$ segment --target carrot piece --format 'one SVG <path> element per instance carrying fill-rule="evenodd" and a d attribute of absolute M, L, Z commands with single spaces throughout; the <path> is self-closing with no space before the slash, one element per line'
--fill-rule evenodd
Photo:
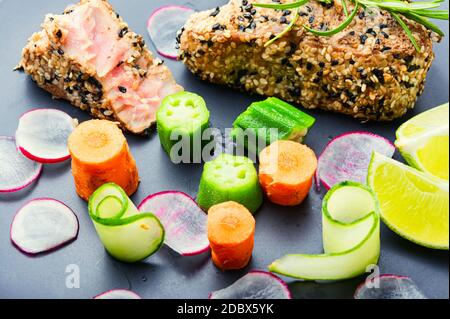
<path fill-rule="evenodd" d="M 259 180 L 263 189 L 270 201 L 277 204 L 285 206 L 292 206 L 299 205 L 307 196 L 312 185 L 312 180 L 317 168 L 317 160 L 316 156 L 312 150 L 304 145 L 291 141 L 280 140 L 273 143 L 264 149 L 260 154 L 259 158 L 260 162 Z"/>
<path fill-rule="evenodd" d="M 212 206 L 208 211 L 208 238 L 210 242 L 213 263 L 219 268 L 223 270 L 240 269 L 245 267 L 249 262 L 251 257 L 254 244 L 255 220 L 253 216 L 246 207 L 236 202 L 230 201 Z"/>
<path fill-rule="evenodd" d="M 121 130 L 112 122 L 104 120 L 91 120 L 82 123 L 73 131 L 68 140 L 68 145 L 72 160 L 72 172 L 74 179 L 77 193 L 83 199 L 88 200 L 91 194 L 99 187 L 108 182 L 112 182 L 122 187 L 129 197 L 136 191 L 139 183 L 139 177 L 135 161 L 131 154 L 125 138 Z"/>

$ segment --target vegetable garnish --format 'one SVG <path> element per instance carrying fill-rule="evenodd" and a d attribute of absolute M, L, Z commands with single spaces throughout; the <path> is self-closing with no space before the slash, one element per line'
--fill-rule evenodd
<path fill-rule="evenodd" d="M 213 205 L 228 201 L 234 201 L 243 205 L 253 213 L 259 208 L 263 200 L 262 192 L 258 180 L 258 176 L 256 170 L 252 161 L 246 157 L 227 154 L 222 154 L 212 161 L 205 163 L 200 182 L 197 200 L 200 207 L 207 211 Z"/>
<path fill-rule="evenodd" d="M 24 189 L 35 181 L 39 176 L 42 170 L 42 164 L 30 160 L 24 156 L 21 152 L 17 150 L 15 139 L 11 137 L 0 136 L 0 193 L 12 193 Z"/>
<path fill-rule="evenodd" d="M 208 211 L 208 238 L 211 246 L 213 263 L 219 268 L 223 270 L 243 269 L 250 261 L 254 244 L 255 220 L 251 213 L 242 205 L 236 202 L 230 201 L 212 206 Z"/>
<path fill-rule="evenodd" d="M 139 295 L 132 291 L 125 289 L 112 289 L 114 290 L 109 290 L 94 297 L 93 299 L 142 299 Z"/>
<path fill-rule="evenodd" d="M 202 97 L 194 93 L 184 91 L 167 96 L 163 99 L 162 103 L 157 113 L 157 129 L 161 144 L 166 152 L 170 157 L 172 161 L 178 161 L 177 158 L 184 162 L 200 162 L 201 149 L 202 145 L 195 145 L 197 141 L 201 141 L 202 133 L 209 125 L 209 120 L 210 114 Z"/>
<path fill-rule="evenodd" d="M 277 204 L 287 206 L 292 206 L 299 205 L 307 196 L 312 185 L 312 181 L 317 167 L 317 159 L 313 151 L 306 146 L 292 141 L 284 141 L 280 140 L 273 143 L 260 153 L 259 180 L 263 189 L 270 201 Z"/>
<path fill-rule="evenodd" d="M 287 285 L 283 280 L 271 273 L 263 271 L 252 271 L 242 277 L 231 285 L 223 289 L 209 293 L 209 299 L 293 299 Z"/>
<path fill-rule="evenodd" d="M 376 151 L 389 157 L 392 157 L 395 151 L 394 145 L 384 138 L 375 134 L 367 132 L 350 132 L 338 136 L 331 140 L 322 152 L 318 160 L 318 166 L 316 174 L 316 185 L 318 190 L 320 190 L 320 181 L 328 189 L 340 182 L 347 181 L 353 181 L 366 184 L 367 170 L 373 151 Z"/>
<path fill-rule="evenodd" d="M 243 144 L 251 152 L 259 154 L 265 147 L 269 145 L 275 140 L 290 140 L 298 142 L 302 142 L 308 131 L 315 124 L 315 119 L 311 116 L 301 111 L 297 108 L 275 97 L 271 97 L 263 101 L 253 103 L 242 113 L 237 118 L 233 124 L 233 128 L 231 135 L 238 144 Z M 275 132 L 274 136 L 270 135 Z M 247 133 L 247 138 L 244 137 Z"/>
<path fill-rule="evenodd" d="M 77 217 L 71 209 L 60 201 L 49 198 L 42 198 L 32 200 L 26 204 L 18 211 L 13 220 L 10 231 L 11 241 L 22 251 L 28 254 L 36 254 L 56 249 L 73 240 L 77 237 L 78 233 L 79 225 Z"/>
<path fill-rule="evenodd" d="M 367 265 L 377 264 L 380 252 L 380 228 L 379 205 L 375 195 L 371 189 L 361 184 L 353 182 L 343 182 L 332 188 L 325 197 L 322 208 L 323 240 L 324 254 L 315 255 L 301 254 L 289 254 L 275 261 L 269 266 L 269 271 L 295 278 L 309 280 L 339 280 L 356 277 L 366 272 Z"/>
<path fill-rule="evenodd" d="M 123 188 L 128 195 L 133 194 L 137 189 L 139 182 L 139 177 L 135 161 L 130 151 L 126 140 L 122 132 L 115 123 L 105 120 L 90 120 L 79 125 L 70 136 L 68 142 L 69 148 L 72 158 L 72 172 L 74 179 L 77 193 L 83 199 L 88 200 L 90 195 L 99 187 L 106 182 L 114 182 Z"/>
<path fill-rule="evenodd" d="M 354 299 L 427 299 L 410 277 L 394 275 L 382 275 L 370 279 L 370 281 L 367 280 L 360 285 L 356 290 L 354 295 Z"/>
<path fill-rule="evenodd" d="M 380 204 L 381 218 L 388 227 L 402 237 L 415 243 L 429 248 L 445 250 L 449 250 L 449 186 L 448 182 L 410 167 L 392 159 L 375 152 L 372 158 L 368 171 L 368 184 L 376 194 Z"/>
<path fill-rule="evenodd" d="M 32 160 L 42 163 L 56 163 L 64 161 L 70 158 L 67 142 L 68 137 L 76 127 L 76 121 L 64 112 L 54 109 L 34 109 L 22 115 L 19 121 L 17 130 L 15 134 L 16 143 L 19 149 L 24 155 Z"/>
<path fill-rule="evenodd" d="M 151 212 L 157 216 L 163 225 L 166 233 L 165 240 L 165 244 L 183 256 L 190 256 L 200 254 L 209 250 L 209 242 L 207 236 L 207 216 L 191 197 L 184 193 L 175 191 L 167 191 L 154 194 L 146 198 L 137 208 L 141 211 Z"/>
<path fill-rule="evenodd" d="M 178 54 L 178 50 L 176 41 L 177 33 L 184 25 L 188 19 L 195 11 L 189 7 L 170 5 L 168 6 L 163 6 L 152 13 L 147 22 L 147 29 L 151 39 L 155 46 L 158 53 L 165 57 L 172 59 L 176 59 Z"/>
<path fill-rule="evenodd" d="M 111 183 L 107 183 L 102 186 L 90 196 L 88 207 L 89 213 L 99 237 L 108 253 L 115 258 L 121 261 L 128 262 L 136 262 L 144 259 L 150 256 L 160 249 L 163 243 L 165 234 L 164 228 L 157 217 L 149 212 L 141 213 L 130 200 L 122 188 L 115 184 Z"/>
<path fill-rule="evenodd" d="M 310 32 L 319 36 L 330 36 L 338 33 L 344 30 L 352 21 L 358 11 L 360 5 L 364 9 L 368 7 L 377 7 L 388 11 L 404 30 L 406 34 L 416 49 L 419 53 L 421 49 L 418 45 L 410 29 L 400 16 L 416 21 L 418 23 L 442 36 L 443 32 L 435 25 L 427 19 L 430 18 L 448 20 L 449 14 L 448 10 L 432 10 L 438 8 L 443 0 L 435 0 L 427 2 L 410 2 L 398 0 L 342 0 L 343 9 L 344 13 L 347 18 L 335 29 L 323 31 L 315 30 L 305 25 L 302 26 Z M 292 29 L 299 17 L 298 12 L 299 8 L 309 2 L 309 0 L 305 0 L 287 4 L 269 4 L 257 3 L 253 5 L 256 7 L 269 8 L 278 10 L 289 9 L 297 9 L 296 13 L 291 22 L 282 32 L 266 43 L 266 47 L 280 38 Z M 349 17 L 346 1 L 351 1 L 354 5 L 354 10 Z M 330 0 L 317 0 L 320 2 L 330 3 Z"/>

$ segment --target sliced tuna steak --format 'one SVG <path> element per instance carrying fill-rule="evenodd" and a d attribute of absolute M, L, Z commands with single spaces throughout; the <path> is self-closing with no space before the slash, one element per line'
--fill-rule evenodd
<path fill-rule="evenodd" d="M 79 4 L 68 7 L 62 15 L 47 15 L 40 31 L 32 35 L 23 51 L 23 55 L 20 65 L 40 86 L 58 98 L 66 99 L 76 106 L 91 113 L 95 117 L 119 122 L 122 128 L 137 134 L 144 133 L 155 121 L 155 114 L 164 96 L 184 89 L 175 82 L 169 69 L 158 59 L 154 58 L 147 48 L 141 35 L 132 32 L 120 16 L 116 14 L 108 2 L 101 0 L 81 0 Z"/>

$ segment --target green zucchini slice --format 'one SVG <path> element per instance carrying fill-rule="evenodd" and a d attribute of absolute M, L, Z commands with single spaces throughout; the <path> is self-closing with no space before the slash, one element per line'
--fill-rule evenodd
<path fill-rule="evenodd" d="M 379 204 L 376 196 L 370 188 L 361 184 L 353 182 L 343 182 L 333 187 L 327 194 L 323 202 L 322 212 L 323 240 L 324 254 L 315 255 L 303 254 L 289 254 L 275 261 L 269 266 L 269 271 L 295 278 L 307 280 L 339 280 L 356 277 L 366 272 L 369 265 L 377 264 L 380 252 L 380 225 Z"/>
<path fill-rule="evenodd" d="M 124 262 L 136 262 L 144 259 L 155 253 L 163 245 L 165 234 L 164 228 L 156 216 L 151 213 L 141 213 L 131 201 L 122 188 L 113 183 L 107 183 L 102 186 L 91 195 L 88 206 L 89 213 L 99 237 L 105 248 L 112 257 Z"/>

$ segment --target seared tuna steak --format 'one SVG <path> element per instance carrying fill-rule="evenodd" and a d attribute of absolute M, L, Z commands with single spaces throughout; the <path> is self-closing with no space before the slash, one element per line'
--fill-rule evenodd
<path fill-rule="evenodd" d="M 405 19 L 422 51 L 417 52 L 401 27 L 387 11 L 372 8 L 360 9 L 353 21 L 346 29 L 332 36 L 316 36 L 301 26 L 305 25 L 320 30 L 332 30 L 346 18 L 340 0 L 330 4 L 313 0 L 300 8 L 299 18 L 292 30 L 266 48 L 264 44 L 284 30 L 294 16 L 294 10 L 277 10 L 254 7 L 253 3 L 290 3 L 294 0 L 273 1 L 269 0 L 232 0 L 227 4 L 219 8 L 194 14 L 188 22 L 179 38 L 180 46 L 180 58 L 190 70 L 204 80 L 267 96 L 277 96 L 287 101 L 296 103 L 310 109 L 319 108 L 350 115 L 361 120 L 391 120 L 401 116 L 414 106 L 417 96 L 422 92 L 427 72 L 433 60 L 432 42 L 440 37 L 418 24 Z M 353 3 L 348 1 L 350 13 L 354 8 Z"/>
<path fill-rule="evenodd" d="M 175 82 L 169 70 L 160 59 L 155 59 L 145 45 L 143 38 L 130 30 L 125 22 L 113 10 L 107 1 L 97 0 L 82 0 L 79 4 L 68 7 L 62 15 L 47 15 L 40 31 L 32 35 L 23 51 L 23 55 L 20 65 L 40 86 L 58 98 L 66 99 L 76 106 L 91 113 L 95 117 L 119 122 L 121 127 L 133 133 L 142 134 L 155 122 L 155 114 L 163 98 L 167 95 L 183 89 Z"/>

